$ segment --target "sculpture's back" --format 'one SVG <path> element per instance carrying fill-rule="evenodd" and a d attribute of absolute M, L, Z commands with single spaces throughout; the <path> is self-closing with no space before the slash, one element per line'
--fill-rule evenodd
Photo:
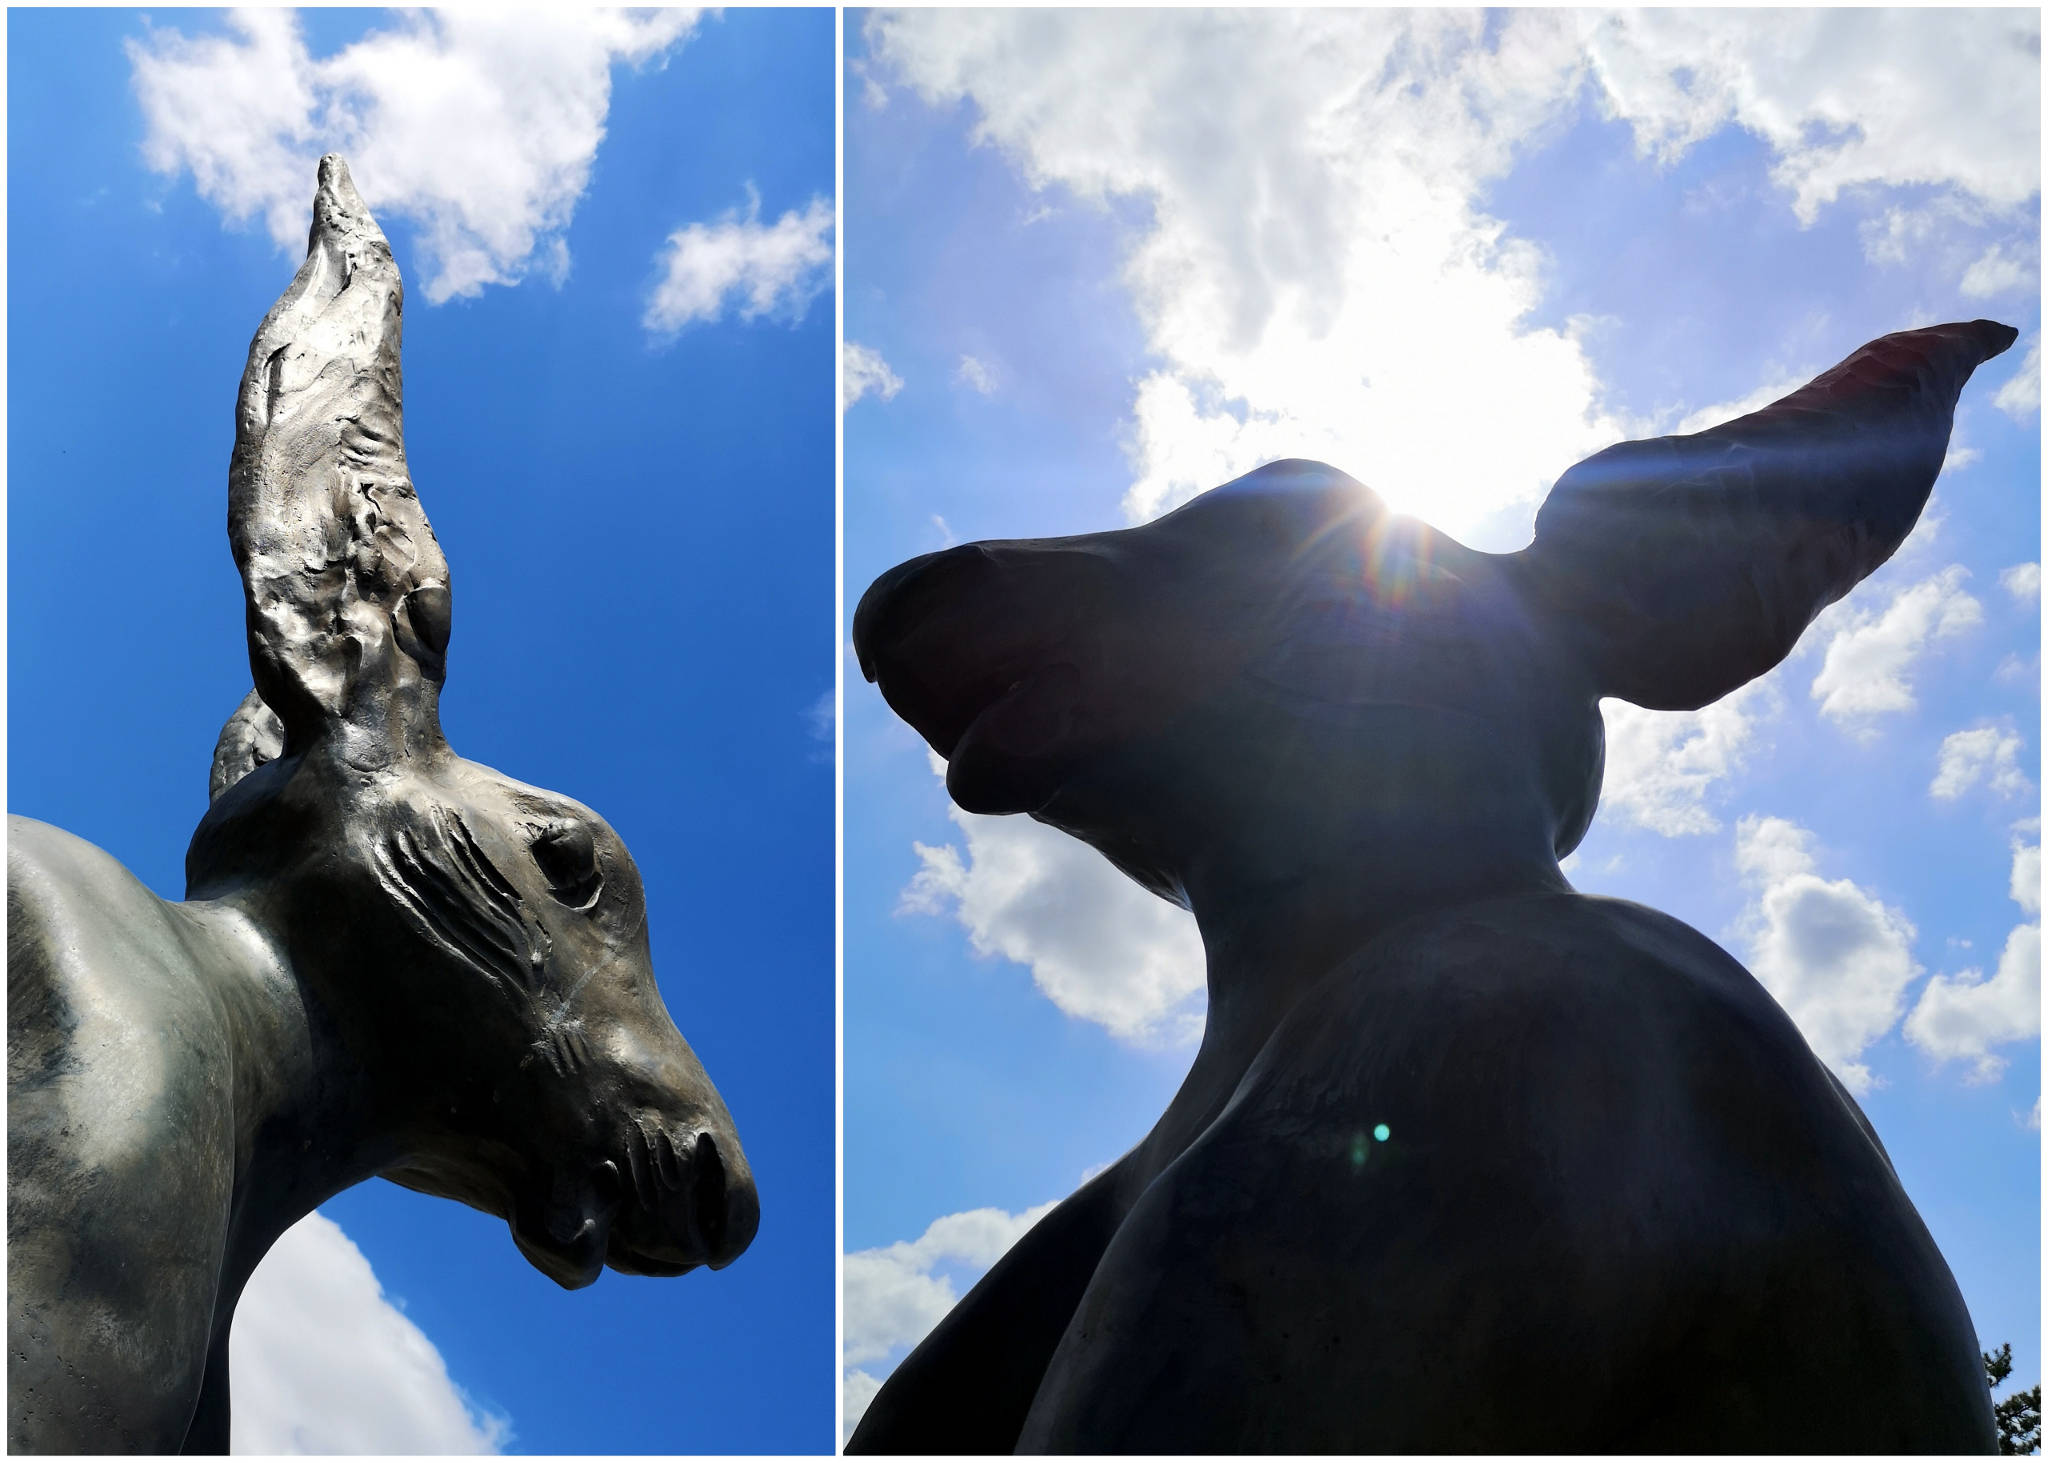
<path fill-rule="evenodd" d="M 1029 1234 L 891 1376 L 848 1451 L 1989 1451 L 1995 1443 L 1974 1335 L 1958 1290 L 1865 1119 L 1760 985 L 1712 943 L 1666 915 L 1573 892 L 1557 867 L 1589 823 L 1600 786 L 1602 695 L 1663 707 L 1703 706 L 1780 662 L 1815 615 L 1885 560 L 1909 532 L 1941 466 L 1957 397 L 1975 366 L 2012 343 L 2010 328 L 1978 321 L 1885 337 L 1781 403 L 1703 434 L 1610 448 L 1560 478 L 1526 551 L 1484 555 L 1386 512 L 1364 486 L 1316 463 L 1274 463 L 1139 529 L 1068 539 L 971 545 L 901 565 L 867 592 L 854 623 L 863 669 L 948 762 L 948 789 L 971 811 L 1028 813 L 1085 839 L 1150 888 L 1193 909 L 1208 953 L 1209 1022 L 1187 1082 L 1148 1139 Z"/>
<path fill-rule="evenodd" d="M 222 731 L 211 778 L 212 803 L 187 852 L 188 902 L 162 902 L 104 853 L 47 825 L 9 820 L 9 1440 L 14 1451 L 224 1451 L 229 1437 L 227 1338 L 241 1288 L 277 1235 L 338 1190 L 378 1174 L 506 1217 L 522 1253 L 564 1286 L 588 1285 L 604 1267 L 660 1276 L 730 1262 L 749 1244 L 759 1217 L 752 1181 L 725 1107 L 666 1012 L 649 965 L 644 896 L 632 860 L 609 826 L 583 806 L 463 760 L 446 745 L 437 715 L 452 626 L 448 572 L 404 465 L 399 367 L 401 290 L 390 252 L 337 157 L 322 160 L 307 262 L 259 329 L 242 383 L 230 480 L 230 539 L 246 591 L 253 690 Z"/>

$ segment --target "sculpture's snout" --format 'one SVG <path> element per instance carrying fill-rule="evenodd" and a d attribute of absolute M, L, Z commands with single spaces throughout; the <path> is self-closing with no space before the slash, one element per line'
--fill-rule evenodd
<path fill-rule="evenodd" d="M 881 680 L 885 672 L 895 667 L 907 642 L 916 641 L 931 622 L 957 618 L 968 603 L 984 594 L 988 583 L 998 577 L 997 557 L 986 545 L 968 544 L 914 558 L 887 571 L 872 584 L 858 603 L 853 620 L 853 642 L 863 675 L 871 682 Z"/>
<path fill-rule="evenodd" d="M 620 1182 L 628 1188 L 610 1236 L 605 1260 L 612 1268 L 628 1274 L 677 1275 L 702 1265 L 721 1270 L 745 1251 L 759 1230 L 759 1199 L 749 1165 L 729 1125 L 699 1131 L 693 1139 L 676 1140 L 661 1126 L 636 1127 L 628 1140 Z"/>
<path fill-rule="evenodd" d="M 968 544 L 908 561 L 880 577 L 864 595 L 855 613 L 852 638 L 865 677 L 877 683 L 889 704 L 943 756 L 952 759 L 972 726 L 1020 688 L 1052 676 L 1064 684 L 1075 679 L 1075 662 L 1116 618 L 1109 604 L 1114 577 L 1104 572 L 1107 560 L 1080 540 Z M 1043 734 L 1023 740 L 1045 742 Z"/>

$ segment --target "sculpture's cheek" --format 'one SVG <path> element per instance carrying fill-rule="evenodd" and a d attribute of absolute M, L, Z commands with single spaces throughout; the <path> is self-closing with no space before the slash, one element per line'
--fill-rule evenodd
<path fill-rule="evenodd" d="M 1085 720 L 1081 682 L 1074 666 L 1061 664 L 1047 667 L 1020 681 L 974 719 L 955 746 L 948 766 L 947 783 L 950 794 L 965 810 L 990 814 L 1034 811 L 1053 796 L 1075 757 Z"/>

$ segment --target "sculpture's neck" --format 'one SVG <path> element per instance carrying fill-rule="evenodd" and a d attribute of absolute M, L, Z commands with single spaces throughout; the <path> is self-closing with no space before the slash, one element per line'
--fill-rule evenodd
<path fill-rule="evenodd" d="M 1203 1040 L 1183 1086 L 1144 1146 L 1153 1162 L 1170 1161 L 1220 1113 L 1253 1060 L 1308 990 L 1386 932 L 1414 918 L 1476 901 L 1519 894 L 1571 892 L 1555 858 L 1548 821 L 1532 815 L 1523 827 L 1501 820 L 1470 828 L 1444 822 L 1391 831 L 1381 822 L 1371 842 L 1317 851 L 1299 848 L 1301 857 L 1285 861 L 1271 856 L 1286 840 L 1262 831 L 1258 848 L 1249 859 L 1233 847 L 1190 861 L 1184 880 L 1206 950 L 1208 1010 Z"/>
<path fill-rule="evenodd" d="M 211 1000 L 224 1029 L 234 1138 L 232 1208 L 223 1277 L 223 1295 L 233 1296 L 273 1242 L 288 1228 L 334 1194 L 374 1174 L 385 1162 L 369 1075 L 342 1051 L 336 1028 L 294 967 L 282 942 L 267 928 L 257 901 L 231 897 L 176 906 L 205 952 Z"/>
<path fill-rule="evenodd" d="M 1228 1034 L 1239 1030 L 1261 1042 L 1306 989 L 1359 949 L 1409 919 L 1471 902 L 1521 893 L 1569 891 L 1550 844 L 1550 830 L 1534 822 L 1521 830 L 1495 822 L 1471 829 L 1437 823 L 1409 830 L 1376 830 L 1372 843 L 1346 848 L 1276 873 L 1248 873 L 1227 855 L 1191 869 L 1186 883 L 1206 950 L 1210 1029 Z"/>

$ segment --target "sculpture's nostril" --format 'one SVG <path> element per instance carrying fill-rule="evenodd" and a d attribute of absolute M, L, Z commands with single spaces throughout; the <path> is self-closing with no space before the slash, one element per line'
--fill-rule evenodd
<path fill-rule="evenodd" d="M 715 1142 L 707 1132 L 698 1136 L 692 1162 L 692 1204 L 700 1234 L 709 1253 L 719 1257 L 724 1249 L 727 1227 L 727 1183 L 725 1170 Z"/>

